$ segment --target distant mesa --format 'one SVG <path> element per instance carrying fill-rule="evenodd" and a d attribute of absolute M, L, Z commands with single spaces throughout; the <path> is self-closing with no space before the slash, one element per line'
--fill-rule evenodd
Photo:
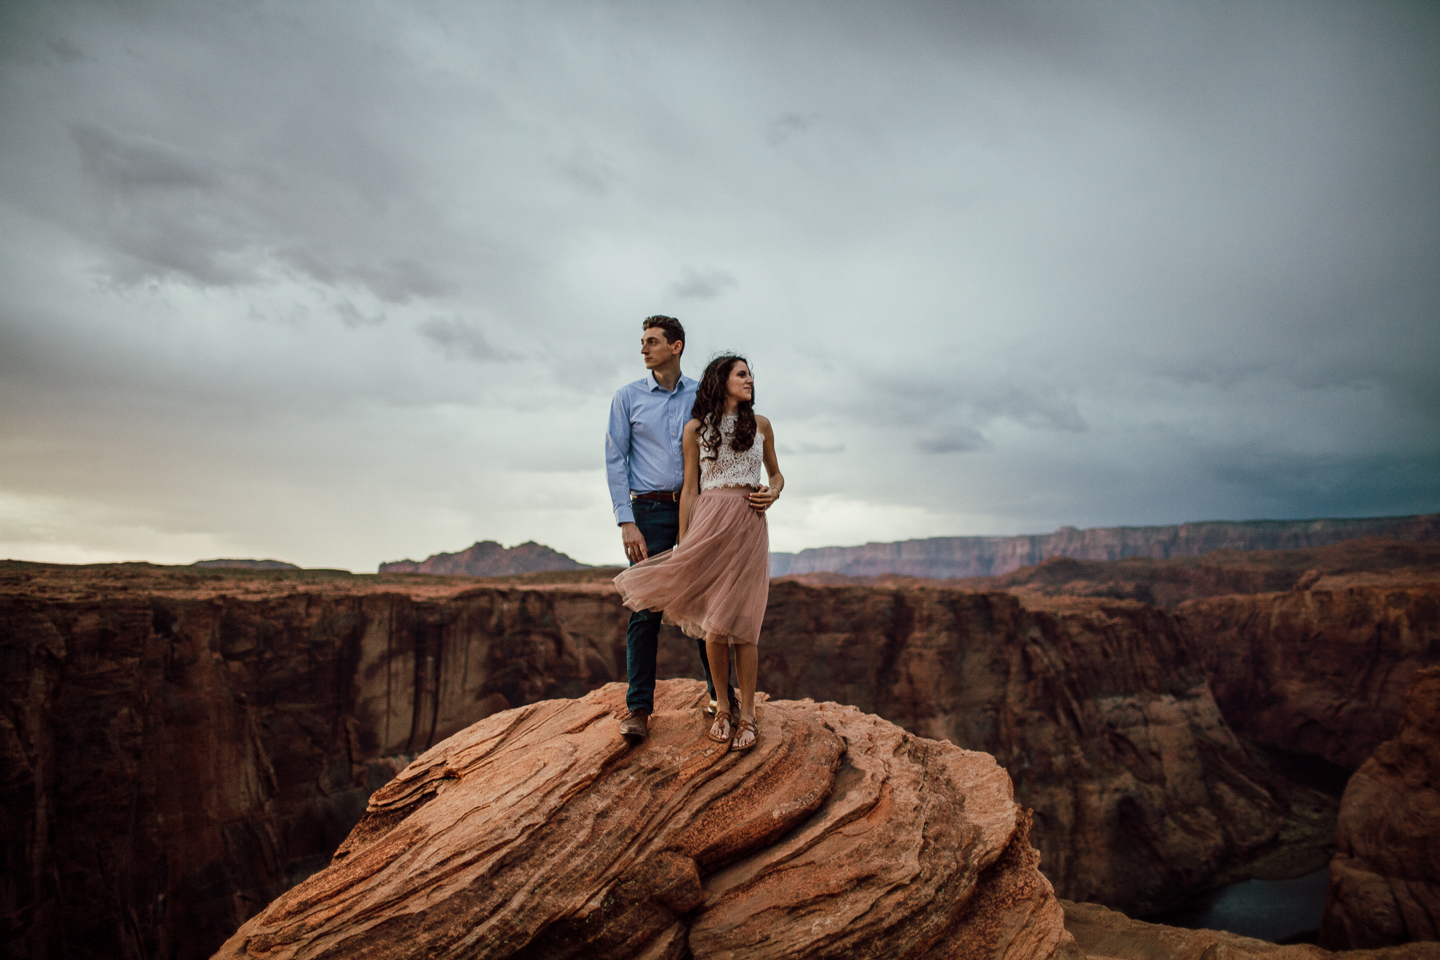
<path fill-rule="evenodd" d="M 463 551 L 455 553 L 438 553 L 422 561 L 404 560 L 380 564 L 379 573 L 415 573 L 490 577 L 495 576 L 509 576 L 548 571 L 564 571 L 588 569 L 590 565 L 580 563 L 565 554 L 533 541 L 529 541 L 507 549 L 496 541 L 480 541 Z"/>
<path fill-rule="evenodd" d="M 1066 526 L 1053 533 L 1035 535 L 942 537 L 848 547 L 813 548 L 794 553 L 770 553 L 771 577 L 815 573 L 835 573 L 853 576 L 900 575 L 944 579 L 998 576 L 1059 556 L 1079 560 L 1112 561 L 1135 557 L 1161 559 L 1198 556 L 1220 550 L 1294 550 L 1320 547 L 1369 535 L 1407 541 L 1440 541 L 1440 513 L 1402 517 L 1201 522 L 1164 526 L 1078 529 Z"/>
<path fill-rule="evenodd" d="M 194 562 L 188 566 L 199 568 L 233 568 L 263 570 L 298 570 L 303 569 L 295 564 L 271 559 L 212 559 Z"/>

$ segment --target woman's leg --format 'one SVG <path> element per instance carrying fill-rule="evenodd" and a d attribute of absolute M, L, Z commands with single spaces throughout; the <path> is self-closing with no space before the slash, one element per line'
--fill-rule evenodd
<path fill-rule="evenodd" d="M 706 640 L 706 651 L 711 676 L 717 691 L 725 691 L 729 685 L 729 647 L 726 643 Z M 730 706 L 724 703 L 719 709 L 711 729 L 712 738 L 719 740 L 727 739 L 732 735 L 734 727 L 733 715 L 727 724 L 725 716 L 729 715 Z"/>
<path fill-rule="evenodd" d="M 734 648 L 738 684 L 740 689 L 740 717 L 752 723 L 755 721 L 754 696 L 758 669 L 758 649 L 756 644 L 737 644 Z M 737 735 L 735 747 L 743 748 L 754 742 L 756 734 L 751 730 L 741 730 Z"/>
<path fill-rule="evenodd" d="M 758 649 L 756 644 L 736 644 L 734 648 L 737 671 L 737 679 L 740 690 L 740 714 L 742 718 L 753 721 L 755 716 L 754 699 L 758 669 Z"/>

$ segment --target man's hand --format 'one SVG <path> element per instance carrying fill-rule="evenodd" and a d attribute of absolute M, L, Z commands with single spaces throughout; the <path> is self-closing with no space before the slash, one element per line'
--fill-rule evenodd
<path fill-rule="evenodd" d="M 640 562 L 648 557 L 648 551 L 644 537 L 635 522 L 626 522 L 621 524 L 622 542 L 627 558 L 632 564 Z"/>

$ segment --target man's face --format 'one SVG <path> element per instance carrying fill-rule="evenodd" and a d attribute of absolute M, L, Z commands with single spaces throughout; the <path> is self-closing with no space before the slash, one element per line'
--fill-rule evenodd
<path fill-rule="evenodd" d="M 643 331 L 641 342 L 641 351 L 647 369 L 652 370 L 662 366 L 680 355 L 684 342 L 678 341 L 672 344 L 666 340 L 664 332 L 659 328 L 648 328 Z"/>

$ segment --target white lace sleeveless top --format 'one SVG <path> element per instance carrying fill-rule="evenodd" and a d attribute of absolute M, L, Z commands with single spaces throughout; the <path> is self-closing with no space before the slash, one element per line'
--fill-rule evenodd
<path fill-rule="evenodd" d="M 700 490 L 704 490 L 734 485 L 760 486 L 763 455 L 764 435 L 757 430 L 754 441 L 749 450 L 739 453 L 732 449 L 731 444 L 737 418 L 735 414 L 722 415 L 720 426 L 720 442 L 714 458 L 708 458 L 708 453 L 702 441 L 700 465 Z"/>

